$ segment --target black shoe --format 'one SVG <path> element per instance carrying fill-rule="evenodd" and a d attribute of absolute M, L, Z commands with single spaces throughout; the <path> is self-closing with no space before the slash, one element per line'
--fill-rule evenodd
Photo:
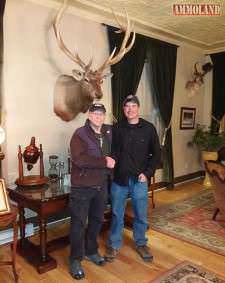
<path fill-rule="evenodd" d="M 103 257 L 97 253 L 96 254 L 90 255 L 86 255 L 85 258 L 86 259 L 90 261 L 99 266 L 101 266 L 105 265 L 106 261 L 104 257 Z"/>
<path fill-rule="evenodd" d="M 148 262 L 152 262 L 153 260 L 153 255 L 151 253 L 149 248 L 145 245 L 141 246 L 137 246 L 136 249 L 138 253 L 144 261 Z"/>
<path fill-rule="evenodd" d="M 115 249 L 111 247 L 107 247 L 105 255 L 105 260 L 109 262 L 115 261 L 114 260 L 117 256 L 119 252 L 119 250 L 117 249 Z"/>
<path fill-rule="evenodd" d="M 82 268 L 80 260 L 70 260 L 70 272 L 73 278 L 77 279 L 78 280 L 82 279 L 86 276 L 85 275 L 83 268 Z"/>

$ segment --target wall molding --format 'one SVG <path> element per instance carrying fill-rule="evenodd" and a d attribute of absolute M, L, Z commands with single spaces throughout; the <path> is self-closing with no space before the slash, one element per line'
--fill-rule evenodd
<path fill-rule="evenodd" d="M 205 173 L 202 169 L 201 171 L 199 171 L 188 174 L 177 177 L 174 178 L 174 184 L 176 184 L 191 180 L 202 177 L 206 174 Z"/>
<path fill-rule="evenodd" d="M 212 44 L 208 44 L 202 41 L 197 40 L 190 37 L 182 35 L 173 31 L 162 28 L 152 24 L 150 26 L 147 22 L 134 18 L 130 18 L 134 23 L 136 32 L 151 37 L 171 43 L 179 46 L 184 43 L 196 48 L 201 49 L 205 53 L 211 53 L 220 52 L 216 50 L 225 50 L 225 41 L 219 41 Z M 67 11 L 67 12 L 77 16 L 98 22 L 108 24 L 114 26 L 118 26 L 113 19 L 110 9 L 106 7 L 97 5 L 89 1 L 83 0 L 77 0 L 71 4 Z M 26 0 L 26 1 L 35 3 L 39 5 L 56 9 L 60 7 L 62 2 L 55 0 Z M 115 12 L 119 19 L 124 17 L 121 17 L 122 13 Z"/>
<path fill-rule="evenodd" d="M 195 41 L 190 38 L 180 35 L 174 32 L 151 25 L 151 26 L 146 23 L 141 21 L 134 18 L 131 18 L 135 26 L 135 31 L 146 36 L 168 42 L 179 46 L 184 43 L 193 47 L 194 48 L 204 51 L 205 49 L 210 50 L 210 46 L 207 45 L 202 42 Z M 112 14 L 109 10 L 93 6 L 93 5 L 82 2 L 76 3 L 77 6 L 71 4 L 65 12 L 76 16 L 82 18 L 109 25 L 116 26 L 118 27 L 118 25 L 113 18 Z M 55 10 L 60 8 L 61 4 L 55 0 L 26 0 L 27 2 L 31 2 L 42 6 L 55 9 Z M 116 14 L 120 20 L 124 18 L 120 14 L 116 13 Z"/>

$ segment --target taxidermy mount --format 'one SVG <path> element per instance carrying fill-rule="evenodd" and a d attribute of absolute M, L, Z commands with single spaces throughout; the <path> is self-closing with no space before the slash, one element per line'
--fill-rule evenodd
<path fill-rule="evenodd" d="M 54 19 L 53 24 L 54 33 L 59 47 L 74 63 L 80 67 L 80 70 L 74 69 L 71 75 L 64 74 L 59 76 L 55 84 L 54 97 L 54 110 L 55 114 L 65 121 L 72 121 L 80 112 L 85 113 L 94 100 L 95 99 L 101 99 L 103 95 L 101 85 L 103 83 L 103 79 L 110 75 L 104 74 L 105 69 L 119 62 L 127 52 L 129 52 L 135 41 L 135 33 L 130 23 L 129 17 L 126 12 L 126 27 L 122 27 L 118 22 L 120 28 L 117 32 L 119 33 L 124 32 L 124 38 L 118 52 L 116 46 L 110 55 L 97 70 L 93 70 L 91 69 L 93 58 L 86 64 L 80 57 L 78 53 L 72 53 L 66 46 L 59 30 L 59 26 L 64 12 L 67 7 L 67 0 L 65 0 L 62 6 L 57 13 Z M 117 17 L 116 19 L 118 23 Z"/>

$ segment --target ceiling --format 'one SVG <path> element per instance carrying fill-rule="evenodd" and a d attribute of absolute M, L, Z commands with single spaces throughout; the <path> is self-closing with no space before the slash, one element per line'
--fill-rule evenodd
<path fill-rule="evenodd" d="M 187 1 L 181 0 L 107 0 L 69 0 L 69 4 L 72 6 L 95 15 L 103 17 L 106 23 L 112 22 L 113 20 L 112 14 L 110 8 L 111 7 L 117 15 L 123 15 L 123 7 L 128 11 L 129 16 L 134 23 L 136 31 L 147 35 L 159 38 L 168 38 L 171 42 L 180 43 L 185 42 L 198 47 L 206 51 L 211 52 L 218 50 L 225 50 L 225 0 L 215 1 L 217 0 L 191 0 Z M 221 16 L 177 16 L 173 15 L 172 8 L 174 3 L 177 4 L 182 4 L 186 3 L 191 4 L 220 4 Z M 61 2 L 63 0 L 56 0 Z"/>

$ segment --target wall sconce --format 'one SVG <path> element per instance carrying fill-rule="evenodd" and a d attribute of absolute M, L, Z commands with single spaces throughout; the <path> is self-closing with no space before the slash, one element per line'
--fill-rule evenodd
<path fill-rule="evenodd" d="M 201 66 L 199 62 L 196 62 L 194 66 L 193 79 L 188 81 L 187 82 L 185 86 L 186 89 L 189 90 L 189 95 L 190 97 L 196 94 L 196 93 L 204 83 L 204 76 L 213 69 L 213 65 L 209 62 Z"/>

